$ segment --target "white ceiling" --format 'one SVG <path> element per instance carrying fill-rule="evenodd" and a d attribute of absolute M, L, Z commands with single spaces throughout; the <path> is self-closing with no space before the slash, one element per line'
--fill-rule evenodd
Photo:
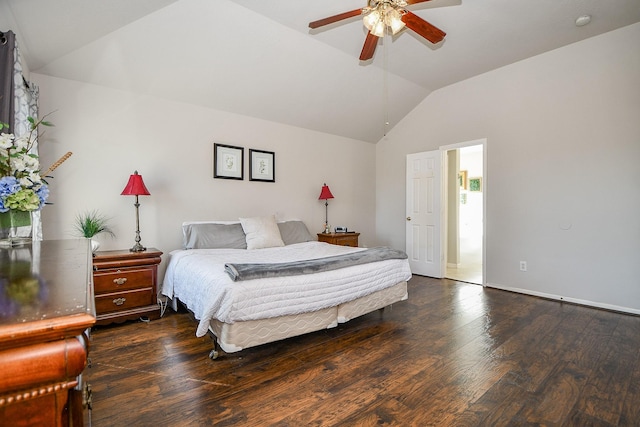
<path fill-rule="evenodd" d="M 0 0 L 0 31 L 12 30 L 17 34 L 24 61 L 32 72 L 166 98 L 375 143 L 404 116 L 433 91 L 450 84 L 559 47 L 640 21 L 640 0 L 435 0 L 407 8 L 447 33 L 446 39 L 435 47 L 408 30 L 378 46 L 373 60 L 365 62 L 357 60 L 366 34 L 361 19 L 354 18 L 316 30 L 308 30 L 308 22 L 365 6 L 364 0 Z M 574 19 L 583 14 L 593 15 L 592 23 L 578 28 Z"/>

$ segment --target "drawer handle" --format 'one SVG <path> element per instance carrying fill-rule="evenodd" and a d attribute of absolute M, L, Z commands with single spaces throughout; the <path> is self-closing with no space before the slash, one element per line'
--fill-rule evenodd
<path fill-rule="evenodd" d="M 127 282 L 127 278 L 121 277 L 123 278 L 117 278 L 113 280 L 113 284 L 114 283 L 117 285 L 122 285 L 126 283 Z"/>
<path fill-rule="evenodd" d="M 121 298 L 117 298 L 113 300 L 113 302 L 116 306 L 120 306 L 124 304 L 126 302 L 126 298 L 122 297 Z"/>

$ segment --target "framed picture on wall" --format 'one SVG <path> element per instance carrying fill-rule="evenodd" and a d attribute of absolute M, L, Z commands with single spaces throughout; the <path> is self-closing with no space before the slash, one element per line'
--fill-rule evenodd
<path fill-rule="evenodd" d="M 252 181 L 275 182 L 275 154 L 274 152 L 251 149 L 249 151 L 250 164 L 249 175 L 249 180 Z"/>
<path fill-rule="evenodd" d="M 466 190 L 467 188 L 467 174 L 468 174 L 467 170 L 460 170 L 459 173 L 458 177 L 459 179 L 459 187 Z"/>
<path fill-rule="evenodd" d="M 482 178 L 480 177 L 476 177 L 472 178 L 469 178 L 469 191 L 474 191 L 481 192 L 482 190 Z"/>
<path fill-rule="evenodd" d="M 244 178 L 243 172 L 244 170 L 244 147 L 239 147 L 214 143 L 214 178 L 232 179 L 243 180 Z"/>

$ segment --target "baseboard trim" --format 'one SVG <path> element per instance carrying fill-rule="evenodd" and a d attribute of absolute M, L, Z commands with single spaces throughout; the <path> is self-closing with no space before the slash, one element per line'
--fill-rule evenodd
<path fill-rule="evenodd" d="M 513 292 L 559 301 L 602 309 L 629 314 L 640 315 L 640 309 L 637 309 L 608 304 L 592 301 L 574 298 L 566 297 L 559 295 L 552 294 L 534 291 L 527 289 L 516 288 L 492 283 L 486 283 L 485 286 L 488 287 Z"/>

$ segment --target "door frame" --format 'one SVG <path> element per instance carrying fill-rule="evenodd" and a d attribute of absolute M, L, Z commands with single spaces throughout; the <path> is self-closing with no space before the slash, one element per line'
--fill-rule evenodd
<path fill-rule="evenodd" d="M 441 201 L 443 204 L 443 209 L 441 209 L 441 248 L 443 256 L 442 264 L 446 266 L 446 256 L 448 249 L 447 245 L 448 215 L 448 197 L 446 189 L 449 188 L 446 157 L 448 151 L 462 148 L 470 146 L 483 145 L 483 171 L 482 188 L 483 220 L 482 227 L 483 231 L 482 236 L 482 286 L 486 286 L 486 230 L 487 216 L 486 216 L 488 180 L 487 155 L 488 148 L 487 139 L 483 138 L 439 147 L 442 159 L 441 164 L 442 164 L 441 173 L 442 178 Z"/>

